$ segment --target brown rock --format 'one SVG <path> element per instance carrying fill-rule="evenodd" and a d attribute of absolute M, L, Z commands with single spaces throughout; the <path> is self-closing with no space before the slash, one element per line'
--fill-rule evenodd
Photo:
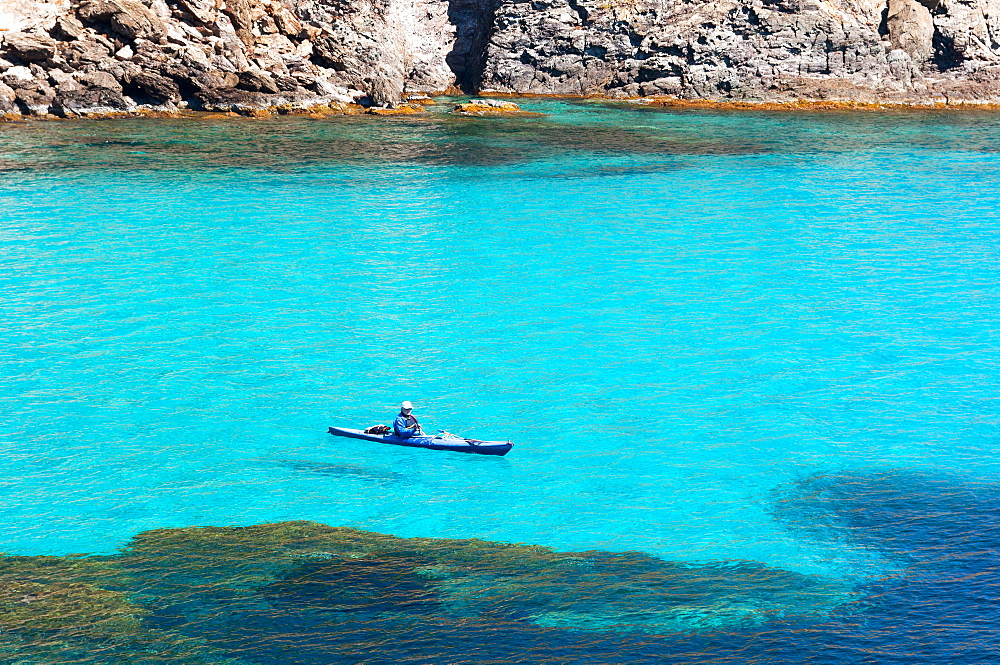
<path fill-rule="evenodd" d="M 166 27 L 157 15 L 140 3 L 133 0 L 86 0 L 77 10 L 77 15 L 83 22 L 96 24 L 107 23 L 113 32 L 131 41 L 140 38 L 157 41 L 167 33 Z"/>
<path fill-rule="evenodd" d="M 219 112 L 230 112 L 255 105 L 258 101 L 257 96 L 253 93 L 236 89 L 228 88 L 226 89 L 202 90 L 194 93 L 193 99 L 197 106 L 206 111 Z"/>
<path fill-rule="evenodd" d="M 288 36 L 296 36 L 302 31 L 302 24 L 290 11 L 283 6 L 274 11 L 272 16 L 277 28 L 281 34 Z"/>
<path fill-rule="evenodd" d="M 214 24 L 218 13 L 217 4 L 215 0 L 178 0 L 179 4 L 190 13 L 203 25 L 210 26 Z"/>
<path fill-rule="evenodd" d="M 123 88 L 119 81 L 109 72 L 99 70 L 97 71 L 77 74 L 76 79 L 84 86 L 90 88 L 102 88 L 121 93 Z"/>
<path fill-rule="evenodd" d="M 104 62 L 111 56 L 111 50 L 104 42 L 85 34 L 77 40 L 63 47 L 62 56 L 71 64 L 78 67 Z"/>
<path fill-rule="evenodd" d="M 126 81 L 127 87 L 135 89 L 148 96 L 158 103 L 175 103 L 181 99 L 179 87 L 174 81 L 166 77 L 148 72 L 143 71 L 138 73 L 130 73 L 126 75 Z"/>
<path fill-rule="evenodd" d="M 6 52 L 25 62 L 42 62 L 50 59 L 56 55 L 56 41 L 44 35 L 21 33 L 12 33 L 5 36 L 4 45 Z"/>
<path fill-rule="evenodd" d="M 230 18 L 237 35 L 243 43 L 249 47 L 254 46 L 254 38 L 252 33 L 253 23 L 253 17 L 248 0 L 227 0 L 226 4 L 222 11 Z"/>
<path fill-rule="evenodd" d="M 57 18 L 54 26 L 50 32 L 55 38 L 65 41 L 69 41 L 77 39 L 84 33 L 84 27 L 82 23 L 72 15 L 66 15 Z"/>
<path fill-rule="evenodd" d="M 238 75 L 232 72 L 225 72 L 215 70 L 204 72 L 197 75 L 191 79 L 197 90 L 213 90 L 229 88 L 234 88 L 239 84 L 240 80 Z"/>
<path fill-rule="evenodd" d="M 272 94 L 277 94 L 280 90 L 274 80 L 264 72 L 256 71 L 246 71 L 238 73 L 239 82 L 236 87 L 242 90 L 253 92 L 262 92 Z"/>

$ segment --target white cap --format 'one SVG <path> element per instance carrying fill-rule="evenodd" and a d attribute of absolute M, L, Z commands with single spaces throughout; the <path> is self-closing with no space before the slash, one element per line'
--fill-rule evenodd
<path fill-rule="evenodd" d="M 401 405 L 401 410 L 412 410 L 412 405 L 410 401 L 403 401 Z"/>

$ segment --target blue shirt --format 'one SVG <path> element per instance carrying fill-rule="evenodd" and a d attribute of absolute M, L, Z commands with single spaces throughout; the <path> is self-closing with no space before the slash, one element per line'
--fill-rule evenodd
<path fill-rule="evenodd" d="M 413 436 L 417 433 L 418 425 L 416 418 L 411 415 L 405 415 L 400 413 L 395 420 L 393 425 L 393 429 L 396 436 L 402 438 L 409 438 Z"/>

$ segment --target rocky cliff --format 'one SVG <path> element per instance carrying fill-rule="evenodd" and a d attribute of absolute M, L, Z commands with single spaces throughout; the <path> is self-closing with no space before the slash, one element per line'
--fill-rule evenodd
<path fill-rule="evenodd" d="M 409 95 L 454 91 L 508 94 L 650 96 L 721 100 L 834 100 L 880 102 L 1000 102 L 1000 0 L 50 0 L 0 0 L 0 113 L 72 116 L 143 109 L 244 111 L 265 107 L 293 108 L 321 104 L 393 105 Z"/>

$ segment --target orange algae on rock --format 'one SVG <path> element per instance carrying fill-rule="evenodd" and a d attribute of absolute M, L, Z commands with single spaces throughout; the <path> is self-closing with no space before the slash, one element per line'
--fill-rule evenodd
<path fill-rule="evenodd" d="M 940 101 L 923 103 L 885 102 L 875 102 L 829 99 L 824 100 L 806 99 L 798 99 L 778 101 L 723 100 L 701 99 L 684 99 L 672 97 L 651 97 L 623 101 L 655 107 L 702 110 L 767 111 L 854 111 L 858 112 L 944 110 L 1000 110 L 1000 104 L 985 102 L 944 102 Z"/>
<path fill-rule="evenodd" d="M 545 115 L 540 113 L 524 111 L 517 103 L 492 99 L 479 99 L 456 105 L 454 109 L 454 114 L 481 117 L 519 116 L 523 117 L 528 116 L 540 116 Z"/>
<path fill-rule="evenodd" d="M 421 106 L 415 103 L 409 103 L 386 108 L 380 107 L 372 107 L 367 110 L 367 114 L 382 116 L 413 115 L 425 113 L 425 109 Z"/>

